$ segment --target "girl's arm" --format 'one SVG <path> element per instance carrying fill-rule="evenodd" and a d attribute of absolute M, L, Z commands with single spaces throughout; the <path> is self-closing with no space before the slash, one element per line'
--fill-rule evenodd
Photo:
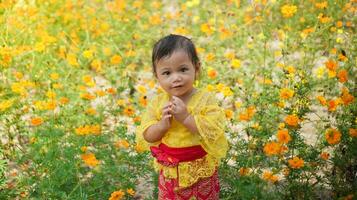
<path fill-rule="evenodd" d="M 193 116 L 189 114 L 183 121 L 182 124 L 192 133 L 198 133 L 198 129 L 195 121 Z"/>
<path fill-rule="evenodd" d="M 160 123 L 158 123 L 153 125 L 146 129 L 144 133 L 143 134 L 145 140 L 150 143 L 153 143 L 161 140 L 161 139 L 165 134 L 168 131 L 166 130 L 165 130 Z"/>
<path fill-rule="evenodd" d="M 172 115 L 170 112 L 171 112 L 171 105 L 172 104 L 168 103 L 163 107 L 162 112 L 162 116 L 161 120 L 157 123 L 152 125 L 145 130 L 143 134 L 144 139 L 148 142 L 151 143 L 153 143 L 161 140 L 161 139 L 169 129 L 171 127 L 171 123 Z"/>

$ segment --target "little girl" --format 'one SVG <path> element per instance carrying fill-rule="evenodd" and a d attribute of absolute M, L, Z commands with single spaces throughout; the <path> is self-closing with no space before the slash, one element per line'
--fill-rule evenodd
<path fill-rule="evenodd" d="M 213 94 L 206 91 L 194 88 L 193 84 L 197 77 L 200 71 L 200 62 L 194 45 L 191 40 L 183 36 L 171 34 L 159 40 L 154 46 L 152 56 L 153 72 L 161 87 L 165 92 L 159 94 L 148 104 L 147 109 L 143 115 L 141 124 L 137 130 L 137 143 L 150 151 L 155 159 L 154 167 L 159 171 L 159 195 L 158 199 L 163 200 L 175 200 L 180 199 L 187 200 L 191 199 L 208 200 L 214 200 L 219 199 L 219 184 L 217 170 L 220 159 L 225 157 L 228 146 L 226 138 L 224 134 L 225 118 L 225 114 L 219 106 Z"/>

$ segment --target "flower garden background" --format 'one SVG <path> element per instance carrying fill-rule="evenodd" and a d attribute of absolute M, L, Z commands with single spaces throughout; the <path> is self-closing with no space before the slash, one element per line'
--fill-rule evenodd
<path fill-rule="evenodd" d="M 153 95 L 162 91 L 157 84 L 151 70 L 151 49 L 156 40 L 170 33 L 182 34 L 192 38 L 197 48 L 204 69 L 196 87 L 205 88 L 215 93 L 227 117 L 227 135 L 230 145 L 228 156 L 220 165 L 221 199 L 357 199 L 357 158 L 356 61 L 356 24 L 357 0 L 317 1 L 313 0 L 299 1 L 256 0 L 248 1 L 231 0 L 221 1 L 160 1 L 48 0 L 29 1 L 2 0 L 0 6 L 0 199 L 155 199 L 155 175 L 152 171 L 149 154 L 135 144 L 135 130 L 140 121 L 141 113 Z"/>

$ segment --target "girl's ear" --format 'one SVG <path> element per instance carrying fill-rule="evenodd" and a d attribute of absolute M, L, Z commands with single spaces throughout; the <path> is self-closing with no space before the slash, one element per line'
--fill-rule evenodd
<path fill-rule="evenodd" d="M 198 62 L 195 66 L 195 81 L 199 75 L 201 71 L 201 62 Z"/>

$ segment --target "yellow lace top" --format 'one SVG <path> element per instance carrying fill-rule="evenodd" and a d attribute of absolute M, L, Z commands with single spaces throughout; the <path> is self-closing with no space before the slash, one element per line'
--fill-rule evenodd
<path fill-rule="evenodd" d="M 199 133 L 193 134 L 184 126 L 175 120 L 173 118 L 171 127 L 160 141 L 170 147 L 186 147 L 198 145 L 201 145 L 207 153 L 205 157 L 189 162 L 181 162 L 177 168 L 164 166 L 154 161 L 154 166 L 156 170 L 163 170 L 163 175 L 167 178 L 177 178 L 177 169 L 179 176 L 179 187 L 188 187 L 198 181 L 198 179 L 212 176 L 216 169 L 221 158 L 225 157 L 228 146 L 227 140 L 224 134 L 225 122 L 225 115 L 223 111 L 218 105 L 216 100 L 214 94 L 204 90 L 197 90 L 196 93 L 192 96 L 187 105 L 188 112 L 193 116 Z M 137 144 L 146 150 L 149 150 L 149 147 L 153 145 L 157 146 L 161 142 L 151 143 L 146 142 L 143 137 L 143 132 L 152 125 L 160 121 L 162 114 L 162 109 L 169 100 L 169 95 L 165 93 L 160 93 L 149 103 L 145 112 L 142 116 L 141 125 L 137 128 L 136 135 Z"/>

